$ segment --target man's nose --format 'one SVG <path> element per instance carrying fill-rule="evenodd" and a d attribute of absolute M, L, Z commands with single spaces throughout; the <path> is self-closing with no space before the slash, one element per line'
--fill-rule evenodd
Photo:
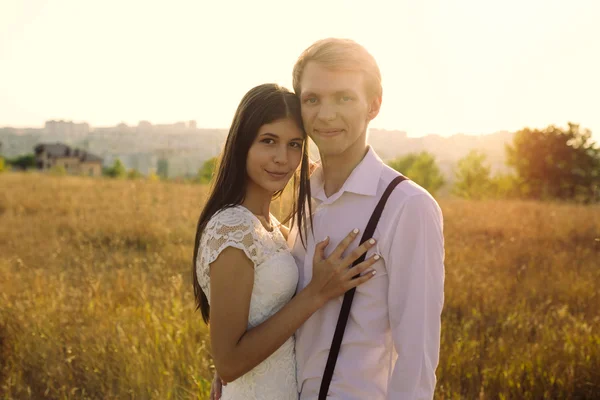
<path fill-rule="evenodd" d="M 325 121 L 331 121 L 335 120 L 337 113 L 337 111 L 334 105 L 323 103 L 319 108 L 318 114 L 317 117 L 322 120 Z"/>

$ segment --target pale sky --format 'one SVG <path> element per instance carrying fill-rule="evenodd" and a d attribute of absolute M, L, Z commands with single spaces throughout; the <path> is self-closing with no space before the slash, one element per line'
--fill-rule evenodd
<path fill-rule="evenodd" d="M 199 127 L 226 129 L 243 94 L 258 83 L 275 82 L 291 88 L 291 71 L 298 54 L 315 40 L 326 37 L 349 37 L 364 45 L 377 59 L 383 74 L 384 97 L 382 111 L 370 127 L 405 130 L 413 137 L 425 134 L 484 133 L 575 122 L 592 130 L 597 141 L 600 137 L 600 0 L 495 0 L 301 1 L 250 1 L 16 0 L 0 0 L 0 126 L 41 127 L 47 119 L 63 119 L 110 127 L 122 122 L 135 126 L 141 120 L 159 123 L 196 120 Z"/>

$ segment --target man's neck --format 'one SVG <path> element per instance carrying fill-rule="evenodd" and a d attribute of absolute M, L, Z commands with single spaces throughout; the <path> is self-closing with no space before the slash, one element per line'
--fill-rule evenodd
<path fill-rule="evenodd" d="M 345 182 L 356 167 L 362 160 L 368 151 L 369 147 L 365 144 L 364 146 L 356 146 L 356 148 L 350 148 L 345 152 L 341 154 L 332 156 L 325 156 L 321 155 L 324 189 L 325 195 L 329 197 L 340 190 Z"/>

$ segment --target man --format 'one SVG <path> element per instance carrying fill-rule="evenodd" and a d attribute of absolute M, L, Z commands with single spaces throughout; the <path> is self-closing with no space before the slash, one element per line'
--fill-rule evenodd
<path fill-rule="evenodd" d="M 399 184 L 391 194 L 373 236 L 378 244 L 366 254 L 377 253 L 382 257 L 373 267 L 376 271 L 375 277 L 357 288 L 327 398 L 343 400 L 374 399 L 432 399 L 436 383 L 435 372 L 439 360 L 440 320 L 443 302 L 444 266 L 444 247 L 442 213 L 435 200 L 422 188 L 410 180 Z M 318 147 L 321 161 L 311 177 L 314 237 L 309 236 L 305 250 L 293 229 L 288 240 L 299 269 L 298 291 L 310 283 L 315 243 L 328 236 L 333 249 L 352 228 L 364 229 L 376 205 L 389 183 L 400 174 L 385 165 L 367 144 L 368 123 L 378 115 L 382 100 L 381 76 L 376 61 L 362 46 L 350 40 L 338 39 L 325 39 L 315 43 L 302 53 L 293 69 L 293 88 L 302 101 L 302 113 L 305 129 Z M 296 334 L 297 379 L 301 400 L 317 399 L 343 298 L 331 301 L 309 318 Z"/>

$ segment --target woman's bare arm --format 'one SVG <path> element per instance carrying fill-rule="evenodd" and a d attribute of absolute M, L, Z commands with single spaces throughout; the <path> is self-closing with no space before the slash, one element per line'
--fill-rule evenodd
<path fill-rule="evenodd" d="M 327 301 L 370 279 L 373 275 L 369 273 L 352 280 L 352 277 L 368 269 L 378 258 L 372 257 L 357 266 L 348 269 L 349 265 L 374 244 L 363 244 L 342 260 L 341 255 L 354 238 L 349 236 L 337 247 L 328 259 L 323 258 L 327 240 L 317 245 L 313 279 L 309 285 L 295 296 L 278 312 L 257 327 L 247 330 L 250 303 L 254 280 L 254 266 L 242 250 L 231 247 L 225 249 L 211 265 L 210 270 L 211 299 L 210 330 L 213 357 L 218 374 L 224 382 L 231 382 L 249 371 L 273 353 L 317 310 Z"/>

